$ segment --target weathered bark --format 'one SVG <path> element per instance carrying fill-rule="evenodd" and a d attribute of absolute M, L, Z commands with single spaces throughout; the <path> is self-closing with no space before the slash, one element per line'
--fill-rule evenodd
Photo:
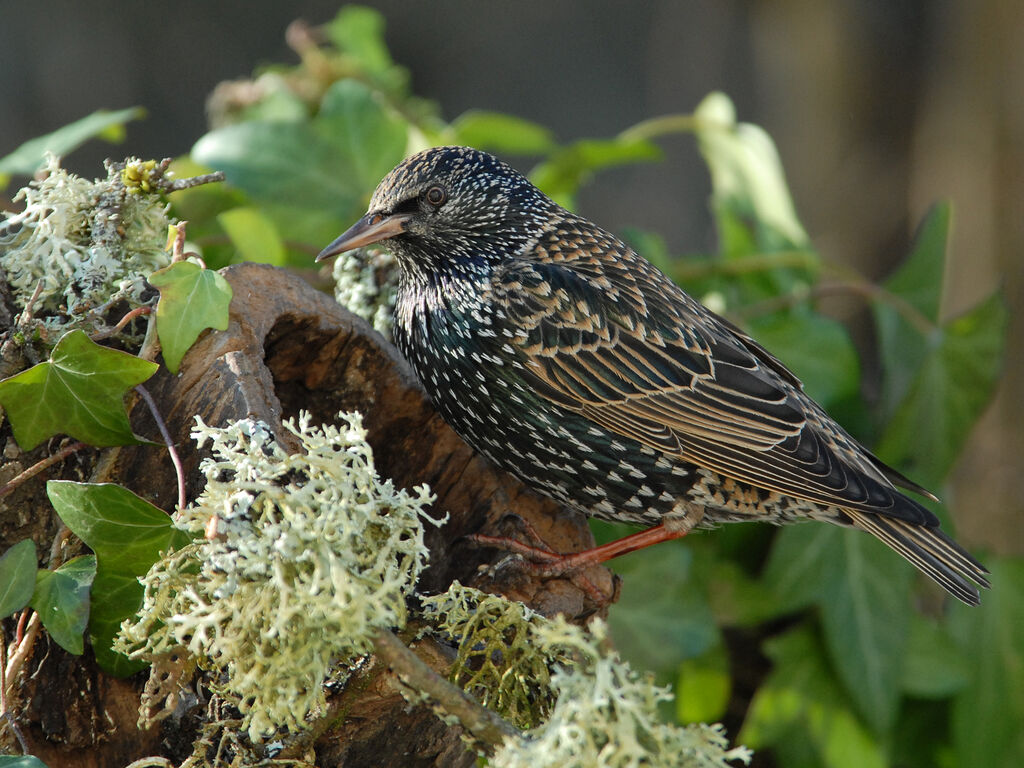
<path fill-rule="evenodd" d="M 177 377 L 163 369 L 145 385 L 154 396 L 182 457 L 190 500 L 203 488 L 198 466 L 201 456 L 188 436 L 197 414 L 211 426 L 247 416 L 264 420 L 286 441 L 280 420 L 306 409 L 316 422 L 331 422 L 340 409 L 362 412 L 379 473 L 404 488 L 427 482 L 439 498 L 432 509 L 451 515 L 445 527 L 427 530 L 432 563 L 419 585 L 426 594 L 442 590 L 454 579 L 502 592 L 547 614 L 560 612 L 579 619 L 602 609 L 569 579 L 541 582 L 522 570 L 479 571 L 495 552 L 470 548 L 462 538 L 470 532 L 495 532 L 504 518 L 513 512 L 533 525 L 555 550 L 574 551 L 593 544 L 585 520 L 535 496 L 477 455 L 445 425 L 394 348 L 362 321 L 293 275 L 270 267 L 246 264 L 223 271 L 234 291 L 228 331 L 206 333 L 189 352 Z M 149 754 L 162 754 L 178 762 L 190 752 L 202 706 L 177 714 L 149 732 L 139 732 L 134 724 L 145 673 L 127 681 L 115 681 L 94 667 L 90 655 L 77 660 L 43 640 L 27 670 L 40 673 L 33 681 L 23 677 L 23 727 L 35 754 L 53 766 L 113 766 Z M 315 740 L 318 766 L 432 766 L 473 765 L 474 756 L 465 750 L 457 729 L 443 725 L 427 707 L 409 708 L 398 694 L 389 671 L 372 659 L 330 702 L 336 720 Z M 165 509 L 172 509 L 176 498 L 175 474 L 164 449 L 142 446 L 110 450 L 102 454 L 92 479 L 121 483 Z M 132 411 L 133 426 L 139 435 L 158 434 L 148 410 L 138 404 Z M 426 642 L 416 651 L 437 669 L 447 665 L 446 649 Z M 609 595 L 614 590 L 611 575 L 604 568 L 591 568 L 584 576 Z"/>

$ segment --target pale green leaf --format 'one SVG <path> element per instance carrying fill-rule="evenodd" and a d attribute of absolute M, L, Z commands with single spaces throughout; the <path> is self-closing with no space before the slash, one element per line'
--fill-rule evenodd
<path fill-rule="evenodd" d="M 98 110 L 87 116 L 43 136 L 27 141 L 10 154 L 0 159 L 0 177 L 17 174 L 31 176 L 42 167 L 47 152 L 63 157 L 90 139 L 99 137 L 111 141 L 118 141 L 123 134 L 123 123 L 142 118 L 146 114 L 143 109 L 135 107 L 116 111 Z M 113 127 L 122 127 L 121 133 L 109 131 Z M 0 188 L 6 185 L 0 182 Z"/>
<path fill-rule="evenodd" d="M 217 219 L 237 250 L 239 256 L 238 261 L 244 261 L 284 266 L 287 261 L 286 249 L 272 220 L 257 207 L 238 207 L 219 213 Z"/>
<path fill-rule="evenodd" d="M 229 307 L 232 296 L 232 289 L 226 280 L 215 271 L 203 268 L 190 261 L 180 261 L 149 275 L 148 282 L 158 289 L 161 294 L 157 309 L 157 330 L 165 362 L 172 373 L 177 373 L 182 357 L 194 343 L 202 331 L 208 328 L 227 330 L 229 319 Z"/>
<path fill-rule="evenodd" d="M 797 217 L 777 151 L 769 135 L 756 125 L 737 122 L 733 104 L 723 93 L 712 93 L 703 100 L 694 113 L 695 131 L 701 151 L 710 170 L 713 190 L 713 207 L 718 214 L 726 214 L 731 221 L 742 222 L 752 231 L 753 241 L 761 252 L 808 248 L 809 239 Z M 735 249 L 724 248 L 728 254 Z"/>
<path fill-rule="evenodd" d="M 458 117 L 452 125 L 457 143 L 494 152 L 511 154 L 536 155 L 545 154 L 553 150 L 555 146 L 553 134 L 549 129 L 525 119 L 501 113 L 481 110 L 471 110 Z"/>

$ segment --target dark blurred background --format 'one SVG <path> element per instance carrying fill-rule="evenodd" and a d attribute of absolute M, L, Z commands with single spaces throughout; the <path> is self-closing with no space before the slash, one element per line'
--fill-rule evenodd
<path fill-rule="evenodd" d="M 905 256 L 913 228 L 933 201 L 948 196 L 955 205 L 947 316 L 958 314 L 1001 284 L 1012 313 L 1006 373 L 997 398 L 979 425 L 945 495 L 960 497 L 959 530 L 964 543 L 1006 553 L 1024 553 L 1024 354 L 1024 14 L 1019 0 L 759 0 L 617 2 L 588 0 L 418 3 L 378 0 L 365 3 L 385 13 L 392 56 L 411 71 L 415 93 L 439 101 L 448 120 L 473 107 L 504 111 L 550 126 L 561 140 L 610 136 L 651 115 L 691 111 L 708 91 L 722 89 L 735 101 L 740 119 L 765 126 L 779 147 L 801 220 L 826 259 L 854 266 L 872 279 L 882 279 Z M 127 141 L 119 148 L 94 142 L 68 158 L 66 165 L 87 176 L 101 175 L 104 156 L 162 157 L 185 153 L 205 129 L 204 101 L 217 82 L 249 76 L 260 63 L 295 62 L 283 32 L 295 17 L 317 24 L 334 17 L 339 0 L 134 3 L 110 0 L 0 1 L 0 155 L 99 108 L 146 107 L 148 119 L 129 125 Z M 710 251 L 715 245 L 706 203 L 710 183 L 690 137 L 665 140 L 667 162 L 605 172 L 580 196 L 581 211 L 614 232 L 635 226 L 662 233 L 673 252 Z M 867 334 L 866 316 L 856 304 L 837 303 L 832 310 Z"/>

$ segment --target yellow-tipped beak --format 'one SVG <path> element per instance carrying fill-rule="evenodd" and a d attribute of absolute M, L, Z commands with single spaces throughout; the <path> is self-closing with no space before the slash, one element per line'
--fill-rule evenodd
<path fill-rule="evenodd" d="M 341 253 L 388 239 L 404 232 L 406 223 L 412 216 L 407 214 L 395 214 L 387 216 L 379 213 L 368 213 L 347 230 L 323 250 L 316 258 L 317 262 Z"/>

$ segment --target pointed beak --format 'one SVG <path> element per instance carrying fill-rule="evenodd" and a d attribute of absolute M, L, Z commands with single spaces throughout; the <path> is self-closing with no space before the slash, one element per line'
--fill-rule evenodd
<path fill-rule="evenodd" d="M 398 214 L 386 215 L 379 213 L 368 213 L 323 250 L 316 258 L 317 262 L 341 253 L 385 240 L 405 232 L 405 225 L 412 217 L 407 214 Z"/>

